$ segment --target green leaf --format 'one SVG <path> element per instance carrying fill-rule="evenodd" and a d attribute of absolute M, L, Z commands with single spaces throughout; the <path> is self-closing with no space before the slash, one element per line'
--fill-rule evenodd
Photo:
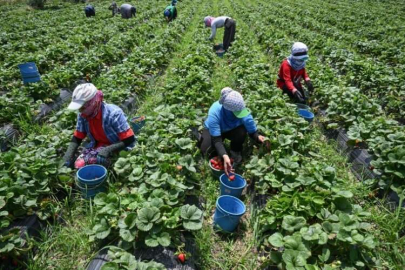
<path fill-rule="evenodd" d="M 127 242 L 133 242 L 135 239 L 135 232 L 130 231 L 132 230 L 124 229 L 120 229 L 119 234 L 122 239 Z"/>
<path fill-rule="evenodd" d="M 329 260 L 331 252 L 330 253 L 330 249 L 325 247 L 325 248 L 322 249 L 322 254 L 320 255 L 318 255 L 318 257 L 321 261 L 325 263 Z"/>
<path fill-rule="evenodd" d="M 185 150 L 190 149 L 190 151 L 193 147 L 192 140 L 189 138 L 179 138 L 181 139 L 176 139 L 175 142 L 182 150 Z"/>
<path fill-rule="evenodd" d="M 156 235 L 148 235 L 145 239 L 145 244 L 150 247 L 157 247 L 159 244 L 158 240 Z"/>
<path fill-rule="evenodd" d="M 102 265 L 101 270 L 120 270 L 119 265 L 117 263 L 113 262 L 107 262 L 106 264 Z"/>
<path fill-rule="evenodd" d="M 187 205 L 189 204 L 182 206 L 180 210 L 181 217 L 186 220 L 200 221 L 202 217 L 202 212 L 199 208 L 194 205 Z"/>
<path fill-rule="evenodd" d="M 300 229 L 301 228 L 306 224 L 306 220 L 302 217 L 297 217 L 289 215 L 283 217 L 282 228 L 286 230 L 286 231 L 293 232 Z"/>
<path fill-rule="evenodd" d="M 169 233 L 165 232 L 164 232 L 160 234 L 158 238 L 158 241 L 160 245 L 165 247 L 169 246 L 171 242 L 171 238 Z"/>
<path fill-rule="evenodd" d="M 137 211 L 138 214 L 137 218 L 136 223 L 137 228 L 142 231 L 148 231 L 153 227 L 153 223 L 157 221 L 160 217 L 160 212 L 158 208 L 154 207 L 149 207 L 151 208 L 143 208 Z"/>
<path fill-rule="evenodd" d="M 111 231 L 110 227 L 105 219 L 101 219 L 99 224 L 97 224 L 93 227 L 92 231 L 94 232 L 96 238 L 99 239 L 104 239 L 109 235 Z"/>
<path fill-rule="evenodd" d="M 268 240 L 272 246 L 277 247 L 282 247 L 284 245 L 283 236 L 281 233 L 274 233 L 274 234 L 270 236 Z"/>
<path fill-rule="evenodd" d="M 136 215 L 135 213 L 131 213 L 129 214 L 125 217 L 124 222 L 129 229 L 131 229 L 135 227 L 136 223 Z"/>

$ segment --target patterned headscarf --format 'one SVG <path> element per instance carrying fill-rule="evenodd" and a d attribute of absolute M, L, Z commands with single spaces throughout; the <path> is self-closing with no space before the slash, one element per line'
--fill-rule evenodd
<path fill-rule="evenodd" d="M 204 18 L 204 22 L 207 27 L 211 27 L 212 21 L 216 18 L 211 16 L 207 16 Z"/>
<path fill-rule="evenodd" d="M 103 94 L 101 90 L 98 90 L 95 96 L 90 100 L 85 103 L 82 108 L 81 113 L 82 116 L 87 119 L 91 119 L 95 117 L 98 113 L 101 107 L 101 105 L 103 101 Z"/>
<path fill-rule="evenodd" d="M 233 112 L 238 111 L 245 109 L 245 104 L 242 95 L 238 92 L 228 87 L 226 87 L 221 90 L 221 96 L 219 102 L 226 109 Z"/>

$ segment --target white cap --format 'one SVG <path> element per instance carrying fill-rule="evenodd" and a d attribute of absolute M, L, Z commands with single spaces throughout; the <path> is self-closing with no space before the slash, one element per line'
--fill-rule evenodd
<path fill-rule="evenodd" d="M 72 102 L 69 104 L 68 109 L 73 110 L 77 110 L 81 108 L 85 103 L 93 98 L 96 94 L 98 90 L 97 89 L 93 84 L 89 83 L 85 83 L 77 86 L 74 91 L 72 97 Z"/>

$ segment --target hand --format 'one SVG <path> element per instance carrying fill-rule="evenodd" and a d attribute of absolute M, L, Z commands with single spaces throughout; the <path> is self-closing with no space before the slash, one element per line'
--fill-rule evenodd
<path fill-rule="evenodd" d="M 67 167 L 68 168 L 72 168 L 72 161 L 66 161 L 63 166 Z"/>
<path fill-rule="evenodd" d="M 269 151 L 270 149 L 270 143 L 267 139 L 267 138 L 261 135 L 258 136 L 258 141 L 264 145 Z"/>
<path fill-rule="evenodd" d="M 294 93 L 294 96 L 297 102 L 301 103 L 305 103 L 305 102 L 304 98 L 300 92 L 301 91 L 296 90 Z"/>
<path fill-rule="evenodd" d="M 314 89 L 312 82 L 309 80 L 307 82 L 306 80 L 306 85 L 308 89 L 309 92 L 312 93 Z"/>
<path fill-rule="evenodd" d="M 231 161 L 228 155 L 223 155 L 224 163 L 224 169 L 225 173 L 229 178 L 230 173 L 233 173 L 234 171 L 233 167 L 232 166 Z"/>
<path fill-rule="evenodd" d="M 109 163 L 106 157 L 103 156 L 99 154 L 97 156 L 97 164 L 103 165 L 104 166 L 108 166 L 108 162 Z"/>

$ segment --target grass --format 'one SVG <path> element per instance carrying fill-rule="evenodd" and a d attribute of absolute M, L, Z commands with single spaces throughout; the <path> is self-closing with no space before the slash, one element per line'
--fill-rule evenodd
<path fill-rule="evenodd" d="M 63 218 L 65 223 L 48 226 L 47 230 L 42 233 L 40 239 L 34 243 L 35 248 L 33 253 L 31 253 L 27 269 L 35 270 L 50 269 L 85 269 L 89 259 L 89 255 L 95 255 L 96 244 L 89 241 L 88 236 L 84 228 L 89 228 L 91 223 L 91 216 L 88 202 L 81 200 L 77 200 L 70 206 L 63 204 L 65 210 Z"/>

